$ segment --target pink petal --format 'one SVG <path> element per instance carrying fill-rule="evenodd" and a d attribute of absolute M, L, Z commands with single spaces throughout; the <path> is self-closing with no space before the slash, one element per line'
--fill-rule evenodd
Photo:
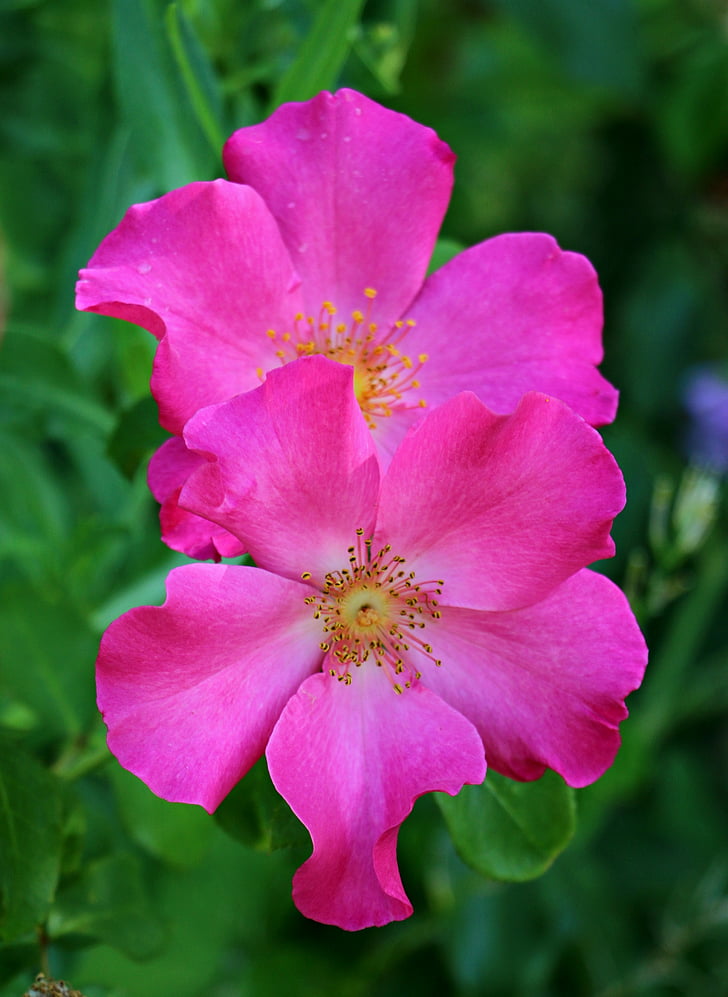
<path fill-rule="evenodd" d="M 559 397 L 594 426 L 611 422 L 616 412 L 618 393 L 595 369 L 602 359 L 602 296 L 594 269 L 583 255 L 562 251 L 552 237 L 543 234 L 519 233 L 500 235 L 463 252 L 428 279 L 409 313 L 417 324 L 407 338 L 406 348 L 413 356 L 424 352 L 429 358 L 422 371 L 420 395 L 432 406 L 463 390 L 473 390 L 490 408 L 503 413 L 513 411 L 523 393 L 532 389 Z"/>
<path fill-rule="evenodd" d="M 306 308 L 316 316 L 323 300 L 331 300 L 343 315 L 363 307 L 365 287 L 377 289 L 375 321 L 388 323 L 400 317 L 421 285 L 450 195 L 454 155 L 432 130 L 385 108 L 352 90 L 341 90 L 334 94 L 323 92 L 308 102 L 284 104 L 264 123 L 236 131 L 225 146 L 223 157 L 230 179 L 251 185 L 260 193 L 277 220 L 295 266 L 303 278 Z"/>
<path fill-rule="evenodd" d="M 597 433 L 560 401 L 533 392 L 525 396 L 512 416 L 495 416 L 473 395 L 465 393 L 441 405 L 410 431 L 394 458 L 382 482 L 376 541 L 391 544 L 393 552 L 406 557 L 419 582 L 443 579 L 442 603 L 478 609 L 505 610 L 535 603 L 572 573 L 596 560 L 614 554 L 609 532 L 613 519 L 624 505 L 624 484 L 618 467 Z"/>
<path fill-rule="evenodd" d="M 489 766 L 505 775 L 526 780 L 538 778 L 547 766 L 557 771 L 573 786 L 585 786 L 599 777 L 612 763 L 620 742 L 618 724 L 628 715 L 623 698 L 641 684 L 648 652 L 628 603 L 621 591 L 605 577 L 585 569 L 567 580 L 539 604 L 509 613 L 488 613 L 442 607 L 443 617 L 428 636 L 443 664 L 438 668 L 428 662 L 422 668 L 425 683 L 475 725 L 483 738 Z"/>
<path fill-rule="evenodd" d="M 486 775 L 482 744 L 472 725 L 420 683 L 396 696 L 384 673 L 373 667 L 361 667 L 348 686 L 325 674 L 310 677 L 287 705 L 270 738 L 266 754 L 273 783 L 311 834 L 314 852 L 294 876 L 293 901 L 305 916 L 353 931 L 407 917 L 413 911 L 401 884 L 396 857 L 396 842 L 400 824 L 410 812 L 416 798 L 426 792 L 443 791 L 455 796 L 464 783 L 480 783 Z"/>
<path fill-rule="evenodd" d="M 262 753 L 279 714 L 302 680 L 321 665 L 320 627 L 303 601 L 310 588 L 253 568 L 199 564 L 172 570 L 167 581 L 167 600 L 163 606 L 132 609 L 112 624 L 103 636 L 97 664 L 98 703 L 107 725 L 109 747 L 123 766 L 138 775 L 158 795 L 171 801 L 202 804 L 211 813 Z"/>
<path fill-rule="evenodd" d="M 372 531 L 380 471 L 371 437 L 353 393 L 353 369 L 320 356 L 309 356 L 270 372 L 260 388 L 199 412 L 184 429 L 187 446 L 217 458 L 194 473 L 180 495 L 180 505 L 215 522 L 238 537 L 258 565 L 287 577 L 298 578 L 307 570 L 320 585 L 326 572 L 346 566 L 347 547 L 354 542 L 356 528 Z"/>
<path fill-rule="evenodd" d="M 207 463 L 205 457 L 188 450 L 181 437 L 172 437 L 163 444 L 152 457 L 148 469 L 148 484 L 156 500 L 161 504 L 160 517 L 162 539 L 171 549 L 179 551 L 199 560 L 212 559 L 219 561 L 221 557 L 234 557 L 244 553 L 244 548 L 234 536 L 215 524 L 180 508 L 178 502 L 180 492 L 187 479 L 193 471 Z"/>
<path fill-rule="evenodd" d="M 162 340 L 155 361 L 152 388 L 160 407 L 160 421 L 173 432 L 180 432 L 186 420 L 198 409 L 261 383 L 256 370 L 278 364 L 267 330 L 288 328 L 300 306 L 296 276 L 274 220 L 262 200 L 252 189 L 220 180 L 209 183 L 193 183 L 153 201 L 131 207 L 118 227 L 104 239 L 77 283 L 77 307 L 137 322 Z"/>

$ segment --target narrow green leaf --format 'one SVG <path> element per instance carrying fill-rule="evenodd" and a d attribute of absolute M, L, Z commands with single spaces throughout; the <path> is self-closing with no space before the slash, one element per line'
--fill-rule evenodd
<path fill-rule="evenodd" d="M 0 940 L 12 940 L 32 930 L 45 919 L 56 886 L 60 865 L 62 838 L 62 813 L 61 792 L 57 780 L 9 738 L 2 736 L 0 740 Z"/>
<path fill-rule="evenodd" d="M 220 112 L 220 101 L 216 86 L 216 80 L 204 49 L 195 36 L 189 21 L 176 3 L 171 3 L 167 9 L 165 19 L 168 37 L 177 66 L 186 87 L 191 104 L 201 128 L 209 140 L 214 154 L 219 155 L 226 136 L 219 124 Z"/>
<path fill-rule="evenodd" d="M 152 176 L 163 188 L 170 189 L 194 180 L 204 179 L 214 168 L 214 160 L 210 155 L 185 91 L 163 34 L 157 10 L 150 0 L 114 0 L 112 6 L 113 52 L 116 84 L 123 113 L 132 131 L 133 143 L 139 157 L 139 169 Z"/>
<path fill-rule="evenodd" d="M 284 102 L 308 100 L 321 90 L 333 88 L 351 47 L 352 34 L 357 22 L 364 0 L 325 0 L 318 13 L 311 29 L 300 48 L 295 60 L 281 79 L 274 93 L 273 108 Z"/>
<path fill-rule="evenodd" d="M 522 881 L 540 876 L 567 845 L 575 830 L 575 810 L 573 792 L 555 772 L 547 771 L 542 778 L 534 782 L 517 782 L 490 771 L 481 786 L 465 786 L 455 798 L 437 793 L 435 797 L 442 811 L 455 845 L 464 861 L 483 875 L 499 880 Z"/>
<path fill-rule="evenodd" d="M 90 396 L 90 392 L 57 344 L 47 340 L 32 330 L 9 328 L 4 336 L 0 353 L 0 417 L 6 412 L 16 418 L 20 414 L 43 412 L 47 415 L 50 410 L 56 415 L 72 419 L 74 429 L 79 423 L 101 434 L 107 433 L 113 423 L 113 418 L 107 410 Z"/>
<path fill-rule="evenodd" d="M 40 553 L 45 549 L 47 557 L 56 549 L 65 534 L 70 514 L 66 495 L 49 473 L 48 463 L 35 445 L 29 441 L 0 428 L 0 493 L 2 500 L 0 511 L 0 557 L 16 557 L 18 549 L 23 549 L 22 539 L 27 538 Z"/>

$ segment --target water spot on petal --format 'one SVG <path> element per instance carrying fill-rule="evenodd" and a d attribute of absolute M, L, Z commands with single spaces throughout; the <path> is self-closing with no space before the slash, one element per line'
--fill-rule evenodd
<path fill-rule="evenodd" d="M 344 136 L 343 139 L 344 142 L 348 142 L 347 143 L 351 141 L 351 137 L 349 136 Z"/>
<path fill-rule="evenodd" d="M 309 129 L 301 128 L 296 134 L 296 139 L 303 141 L 308 141 L 311 137 Z"/>
<path fill-rule="evenodd" d="M 139 264 L 137 268 L 139 274 L 145 275 L 151 271 L 151 264 L 147 262 Z"/>
<path fill-rule="evenodd" d="M 292 202 L 288 202 L 287 206 L 290 210 L 291 209 L 295 208 L 295 201 L 290 201 Z"/>
<path fill-rule="evenodd" d="M 322 132 L 320 136 L 322 140 L 327 138 L 327 132 Z"/>
<path fill-rule="evenodd" d="M 298 252 L 301 253 L 305 253 L 308 247 L 308 243 L 301 243 L 298 247 Z"/>
<path fill-rule="evenodd" d="M 360 116 L 362 112 L 360 107 L 356 107 L 354 110 L 354 113 L 358 116 Z"/>

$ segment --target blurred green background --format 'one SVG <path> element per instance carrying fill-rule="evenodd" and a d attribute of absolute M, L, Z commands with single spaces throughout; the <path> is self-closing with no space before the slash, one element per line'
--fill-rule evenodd
<path fill-rule="evenodd" d="M 721 431 L 726 462 L 697 471 L 683 391 L 694 366 L 728 375 L 728 6 L 724 0 L 197 0 L 0 0 L 0 297 L 8 314 L 0 352 L 0 997 L 20 997 L 40 969 L 70 981 L 88 997 L 223 997 L 408 995 L 717 997 L 728 992 L 728 533 L 724 481 L 728 458 L 728 403 L 724 394 L 713 425 L 693 425 L 693 440 Z M 348 85 L 436 129 L 458 154 L 455 191 L 442 236 L 464 246 L 506 230 L 544 230 L 594 262 L 605 293 L 605 373 L 621 390 L 621 413 L 604 435 L 625 470 L 630 501 L 615 530 L 619 556 L 604 569 L 628 591 L 653 651 L 644 687 L 632 697 L 617 763 L 597 784 L 577 794 L 578 828 L 570 846 L 541 878 L 517 884 L 488 881 L 459 860 L 432 799 L 422 798 L 401 831 L 400 865 L 416 913 L 408 921 L 352 935 L 302 919 L 290 901 L 290 877 L 307 852 L 305 835 L 291 834 L 261 771 L 212 818 L 198 808 L 162 803 L 108 756 L 94 702 L 93 667 L 99 635 L 109 621 L 133 604 L 162 601 L 165 574 L 183 559 L 164 548 L 145 480 L 145 459 L 162 437 L 148 390 L 153 338 L 133 326 L 73 311 L 74 275 L 129 206 L 187 182 L 221 176 L 220 144 L 233 129 L 260 120 L 281 102 Z"/>

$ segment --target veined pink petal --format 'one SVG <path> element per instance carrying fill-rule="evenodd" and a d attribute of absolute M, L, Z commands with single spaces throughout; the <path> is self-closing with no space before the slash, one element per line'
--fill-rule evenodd
<path fill-rule="evenodd" d="M 260 196 L 250 188 L 220 180 L 209 183 L 194 183 L 167 194 L 157 200 L 131 207 L 118 227 L 104 239 L 76 284 L 78 308 L 137 322 L 162 340 L 155 358 L 152 388 L 160 408 L 160 420 L 171 432 L 180 432 L 186 420 L 198 409 L 260 384 L 257 368 L 267 369 L 277 362 L 267 329 L 287 330 L 301 306 L 296 275 L 275 222 Z"/>
<path fill-rule="evenodd" d="M 253 186 L 260 193 L 277 220 L 297 271 L 303 279 L 306 307 L 315 316 L 323 300 L 331 300 L 343 315 L 362 307 L 364 288 L 377 289 L 375 320 L 387 324 L 399 318 L 421 286 L 451 191 L 454 155 L 435 133 L 405 116 L 385 108 L 352 90 L 340 90 L 334 94 L 323 92 L 308 102 L 283 104 L 266 122 L 236 131 L 225 145 L 223 159 L 230 179 Z"/>
<path fill-rule="evenodd" d="M 499 235 L 465 251 L 428 278 L 409 315 L 418 323 L 407 336 L 407 349 L 414 355 L 425 353 L 429 358 L 422 371 L 420 395 L 433 406 L 463 390 L 472 390 L 493 410 L 503 413 L 513 411 L 525 391 L 536 390 L 558 397 L 594 426 L 611 422 L 616 414 L 618 393 L 595 369 L 602 359 L 602 297 L 595 271 L 587 259 L 579 254 L 562 251 L 550 235 L 529 233 Z"/>
<path fill-rule="evenodd" d="M 239 538 L 258 565 L 291 578 L 300 578 L 304 569 L 321 585 L 326 572 L 345 566 L 347 547 L 354 542 L 356 528 L 372 531 L 380 472 L 372 438 L 353 394 L 352 368 L 318 356 L 305 357 L 270 372 L 261 388 L 203 410 L 186 425 L 185 437 L 188 447 L 216 458 L 193 474 L 179 497 L 182 507 L 212 520 Z"/>
<path fill-rule="evenodd" d="M 311 833 L 314 852 L 294 876 L 293 901 L 305 916 L 352 930 L 406 918 L 413 911 L 403 889 L 396 861 L 396 842 L 400 824 L 410 812 L 417 796 L 435 790 L 455 795 L 465 783 L 480 783 L 486 774 L 482 744 L 473 726 L 420 683 L 397 696 L 381 670 L 364 666 L 355 673 L 349 686 L 324 673 L 310 677 L 286 706 L 265 750 L 273 783 Z"/>
<path fill-rule="evenodd" d="M 197 803 L 211 812 L 263 752 L 269 735 L 283 707 L 303 679 L 321 666 L 320 629 L 303 600 L 310 588 L 254 568 L 213 565 L 189 565 L 171 571 L 167 583 L 167 600 L 163 606 L 132 609 L 109 626 L 102 640 L 97 665 L 98 702 L 108 729 L 108 745 L 122 765 L 139 776 L 158 795 L 171 801 Z"/>
<path fill-rule="evenodd" d="M 442 603 L 487 610 L 508 610 L 535 603 L 572 573 L 598 559 L 613 555 L 610 525 L 625 502 L 624 484 L 619 468 L 596 431 L 558 400 L 535 393 L 527 394 L 511 416 L 495 416 L 473 395 L 465 392 L 437 408 L 408 433 L 382 481 L 376 538 L 407 558 L 419 581 L 443 579 Z"/>
<path fill-rule="evenodd" d="M 618 725 L 627 715 L 624 698 L 641 684 L 648 651 L 625 596 L 604 576 L 585 569 L 567 580 L 542 601 L 528 608 L 507 613 L 488 613 L 442 606 L 442 617 L 429 635 L 442 662 L 441 668 L 424 661 L 422 680 L 476 726 L 484 742 L 489 766 L 507 776 L 528 780 L 539 777 L 547 766 L 559 772 L 571 786 L 585 786 L 599 777 L 612 763 L 620 742 Z"/>
<path fill-rule="evenodd" d="M 162 539 L 171 549 L 180 551 L 198 560 L 213 559 L 218 562 L 221 557 L 234 557 L 244 553 L 244 548 L 236 538 L 218 525 L 180 508 L 178 500 L 181 489 L 192 472 L 208 462 L 204 457 L 187 449 L 181 437 L 172 437 L 163 444 L 151 458 L 148 469 L 148 483 L 154 497 L 161 504 L 160 517 Z"/>

